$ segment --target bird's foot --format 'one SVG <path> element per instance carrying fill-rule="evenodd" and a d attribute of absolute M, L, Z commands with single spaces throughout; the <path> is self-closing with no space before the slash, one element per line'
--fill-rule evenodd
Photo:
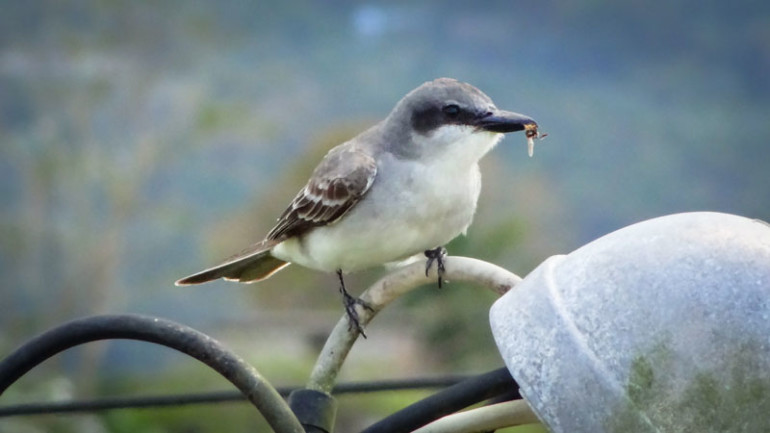
<path fill-rule="evenodd" d="M 359 334 L 365 338 L 367 338 L 360 320 L 356 305 L 358 305 L 370 311 L 374 311 L 373 307 L 359 298 L 354 297 L 349 294 L 345 288 L 344 282 L 341 270 L 337 270 L 337 274 L 340 282 L 340 286 L 339 290 L 343 297 L 343 303 L 348 318 L 349 326 L 349 331 L 355 329 Z"/>
<path fill-rule="evenodd" d="M 362 325 L 360 319 L 356 306 L 358 305 L 370 311 L 374 311 L 374 309 L 367 303 L 359 298 L 354 297 L 345 292 L 343 295 L 343 303 L 345 307 L 345 310 L 349 320 L 349 330 L 356 330 L 362 337 L 367 338 Z"/>
<path fill-rule="evenodd" d="M 437 266 L 438 283 L 438 287 L 442 288 L 443 277 L 445 270 L 444 259 L 447 255 L 447 250 L 442 246 L 429 250 L 425 250 L 424 255 L 428 258 L 426 265 L 425 273 L 427 277 L 432 266 L 435 261 Z"/>

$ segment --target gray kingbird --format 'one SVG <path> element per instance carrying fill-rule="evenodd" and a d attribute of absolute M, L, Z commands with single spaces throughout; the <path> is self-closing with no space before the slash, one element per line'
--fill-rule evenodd
<path fill-rule="evenodd" d="M 346 292 L 342 274 L 405 259 L 422 252 L 428 257 L 426 272 L 434 261 L 438 260 L 439 284 L 441 280 L 443 246 L 460 234 L 465 234 L 474 216 L 481 187 L 479 160 L 500 141 L 504 133 L 526 130 L 529 139 L 537 135 L 537 123 L 527 116 L 498 109 L 488 96 L 472 85 L 446 77 L 422 84 L 402 98 L 385 119 L 352 139 L 331 149 L 264 239 L 220 264 L 176 281 L 176 285 L 198 284 L 222 278 L 246 283 L 264 280 L 293 262 L 316 270 L 338 273 L 344 304 L 352 326 L 361 331 L 354 304 L 366 305 Z"/>

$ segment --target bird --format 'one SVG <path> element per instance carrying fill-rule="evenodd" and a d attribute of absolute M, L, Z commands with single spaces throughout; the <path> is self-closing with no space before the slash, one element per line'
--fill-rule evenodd
<path fill-rule="evenodd" d="M 487 95 L 473 85 L 449 78 L 439 78 L 424 83 L 410 92 L 399 101 L 386 118 L 353 138 L 331 149 L 323 158 L 264 239 L 217 265 L 178 280 L 175 284 L 181 286 L 204 283 L 221 278 L 244 283 L 258 282 L 268 278 L 292 263 L 320 271 L 337 274 L 344 307 L 349 319 L 349 326 L 364 335 L 355 306 L 370 308 L 366 303 L 350 295 L 345 287 L 344 274 L 399 261 L 422 254 L 427 258 L 426 276 L 433 263 L 437 262 L 438 280 L 441 285 L 447 243 L 467 231 L 475 213 L 481 188 L 480 161 L 507 133 L 525 130 L 531 147 L 532 136 L 537 136 L 537 123 L 529 116 L 499 109 Z"/>

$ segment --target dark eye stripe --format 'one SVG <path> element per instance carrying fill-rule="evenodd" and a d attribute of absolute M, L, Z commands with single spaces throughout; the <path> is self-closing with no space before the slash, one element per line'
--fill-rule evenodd
<path fill-rule="evenodd" d="M 438 127 L 451 124 L 458 125 L 475 125 L 478 115 L 473 107 L 463 106 L 454 101 L 444 101 L 443 105 L 435 104 L 425 104 L 424 106 L 415 108 L 411 115 L 411 124 L 415 131 L 424 135 Z"/>
<path fill-rule="evenodd" d="M 457 116 L 460 112 L 460 107 L 456 104 L 450 104 L 443 107 L 442 110 L 446 115 L 453 117 Z"/>

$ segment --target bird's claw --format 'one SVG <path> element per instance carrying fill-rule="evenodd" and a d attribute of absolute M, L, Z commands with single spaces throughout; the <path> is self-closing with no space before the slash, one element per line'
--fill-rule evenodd
<path fill-rule="evenodd" d="M 374 310 L 372 306 L 359 298 L 354 297 L 343 291 L 343 301 L 346 313 L 349 320 L 349 330 L 351 331 L 355 329 L 359 334 L 365 338 L 367 338 L 360 320 L 356 305 L 359 305 L 365 309 L 373 312 Z"/>
<path fill-rule="evenodd" d="M 443 275 L 445 271 L 444 259 L 447 255 L 447 250 L 443 246 L 430 250 L 426 250 L 424 253 L 427 258 L 425 273 L 426 277 L 429 275 L 429 272 L 434 262 L 436 262 L 437 267 L 438 283 L 438 287 L 442 288 Z"/>

